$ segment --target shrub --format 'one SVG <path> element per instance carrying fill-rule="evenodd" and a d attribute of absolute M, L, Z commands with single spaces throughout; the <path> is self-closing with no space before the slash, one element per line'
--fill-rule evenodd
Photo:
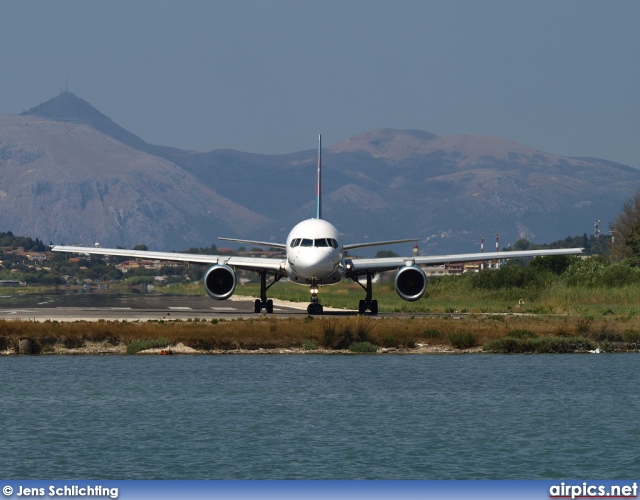
<path fill-rule="evenodd" d="M 532 269 L 539 271 L 549 271 L 557 275 L 563 274 L 577 258 L 575 256 L 565 255 L 551 255 L 553 256 L 535 257 L 529 266 Z"/>
<path fill-rule="evenodd" d="M 334 321 L 324 321 L 322 326 L 323 328 L 324 346 L 335 349 L 348 349 L 352 343 L 361 342 L 369 342 L 371 339 L 372 324 L 370 320 L 358 317 L 347 321 L 339 322 L 340 328 L 338 328 L 338 323 Z"/>
<path fill-rule="evenodd" d="M 599 342 L 624 342 L 625 340 L 624 336 L 617 332 L 603 332 L 597 333 L 592 333 L 590 336 L 594 341 Z"/>
<path fill-rule="evenodd" d="M 577 333 L 582 335 L 586 334 L 590 331 L 593 321 L 592 319 L 588 318 L 581 318 L 583 319 L 579 319 L 576 323 L 576 331 Z"/>
<path fill-rule="evenodd" d="M 442 338 L 443 334 L 444 333 L 440 330 L 436 329 L 427 329 L 423 334 L 424 337 L 429 339 L 433 339 Z"/>
<path fill-rule="evenodd" d="M 309 340 L 302 340 L 301 345 L 302 349 L 307 351 L 310 350 L 316 350 L 318 346 L 316 341 L 311 339 Z"/>
<path fill-rule="evenodd" d="M 478 340 L 476 334 L 472 332 L 457 332 L 452 334 L 448 337 L 453 347 L 459 349 L 465 349 L 475 347 L 478 345 Z"/>
<path fill-rule="evenodd" d="M 538 337 L 538 335 L 530 330 L 521 329 L 519 330 L 512 330 L 508 332 L 507 332 L 506 336 L 508 337 L 515 338 L 519 339 L 534 338 Z"/>
<path fill-rule="evenodd" d="M 355 342 L 350 344 L 349 349 L 350 351 L 358 353 L 373 353 L 377 352 L 377 346 L 366 341 L 364 342 Z"/>
<path fill-rule="evenodd" d="M 382 346 L 386 348 L 397 347 L 399 347 L 399 342 L 397 336 L 394 334 L 389 334 L 385 336 L 384 336 L 382 340 Z"/>
<path fill-rule="evenodd" d="M 507 337 L 493 340 L 483 345 L 483 350 L 498 353 L 567 353 L 594 349 L 594 343 L 583 337 L 569 337 L 547 336 L 549 337 L 527 338 L 523 338 Z"/>
<path fill-rule="evenodd" d="M 578 351 L 584 351 L 596 348 L 593 342 L 583 337 L 550 337 L 537 338 L 534 342 L 535 352 L 540 353 L 568 353 Z"/>
<path fill-rule="evenodd" d="M 605 268 L 604 268 L 598 280 L 601 285 L 608 287 L 617 287 L 637 283 L 638 279 L 638 272 L 634 269 L 625 264 L 614 264 Z"/>
<path fill-rule="evenodd" d="M 127 347 L 127 354 L 135 354 L 139 352 L 147 349 L 165 347 L 168 345 L 168 341 L 162 337 L 158 339 L 141 341 L 137 340 L 132 341 Z"/>
<path fill-rule="evenodd" d="M 128 285 L 132 285 L 132 286 L 144 284 L 153 284 L 154 282 L 154 277 L 152 276 L 131 276 L 125 280 Z"/>
<path fill-rule="evenodd" d="M 329 348 L 333 347 L 337 341 L 338 337 L 337 326 L 335 321 L 324 320 L 322 321 L 323 341 L 323 345 Z"/>
<path fill-rule="evenodd" d="M 546 283 L 546 278 L 550 273 L 541 272 L 535 269 L 529 268 L 524 268 L 514 265 L 509 265 L 496 270 L 488 270 L 478 273 L 473 274 L 469 279 L 472 287 L 478 289 L 493 290 L 523 288 L 541 288 Z"/>
<path fill-rule="evenodd" d="M 624 332 L 623 337 L 625 342 L 634 343 L 640 343 L 640 332 L 631 330 L 627 330 L 629 331 Z"/>
<path fill-rule="evenodd" d="M 68 349 L 73 349 L 80 348 L 84 347 L 85 343 L 84 339 L 80 337 L 81 338 L 65 338 L 63 342 L 64 347 Z"/>
<path fill-rule="evenodd" d="M 504 338 L 496 339 L 490 341 L 482 346 L 483 351 L 508 354 L 515 353 L 528 353 L 535 352 L 530 338 L 505 337 Z"/>
<path fill-rule="evenodd" d="M 393 332 L 386 335 L 382 338 L 382 347 L 389 348 L 400 348 L 402 347 L 415 348 L 417 345 L 415 338 L 413 334 L 409 332 L 405 332 L 397 333 Z"/>

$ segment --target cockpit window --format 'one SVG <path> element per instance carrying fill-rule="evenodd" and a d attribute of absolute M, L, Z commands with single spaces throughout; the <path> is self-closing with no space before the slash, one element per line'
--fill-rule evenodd
<path fill-rule="evenodd" d="M 338 248 L 338 243 L 335 239 L 331 238 L 321 238 L 313 240 L 309 239 L 296 238 L 291 241 L 290 246 L 292 249 L 298 246 L 309 247 L 327 247 Z"/>
<path fill-rule="evenodd" d="M 325 247 L 330 246 L 328 247 L 338 248 L 338 244 L 336 240 L 332 238 L 323 238 L 319 239 L 316 239 L 315 242 L 314 246 L 319 247 Z"/>

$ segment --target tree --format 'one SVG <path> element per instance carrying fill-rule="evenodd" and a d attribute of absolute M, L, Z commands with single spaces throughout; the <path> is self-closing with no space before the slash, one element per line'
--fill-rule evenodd
<path fill-rule="evenodd" d="M 626 259 L 640 259 L 640 189 L 633 196 L 626 201 L 621 212 L 616 218 L 610 227 L 613 234 L 613 239 L 611 247 L 611 256 L 614 261 L 620 261 Z"/>

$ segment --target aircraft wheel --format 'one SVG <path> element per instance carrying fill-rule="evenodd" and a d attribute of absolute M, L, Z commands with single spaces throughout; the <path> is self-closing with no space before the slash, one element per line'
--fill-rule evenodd
<path fill-rule="evenodd" d="M 267 313 L 272 314 L 273 312 L 273 300 L 269 299 L 266 303 L 266 309 Z"/>
<path fill-rule="evenodd" d="M 359 314 L 363 316 L 366 310 L 366 303 L 364 300 L 360 300 L 359 303 Z"/>
<path fill-rule="evenodd" d="M 313 315 L 318 315 L 323 313 L 323 307 L 321 304 L 315 303 L 310 303 L 307 308 L 307 310 L 308 314 Z"/>
<path fill-rule="evenodd" d="M 257 313 L 261 313 L 262 308 L 262 304 L 260 300 L 256 298 L 255 303 L 254 312 Z"/>
<path fill-rule="evenodd" d="M 370 306 L 370 310 L 372 315 L 377 315 L 378 313 L 378 301 L 376 300 L 372 300 Z"/>

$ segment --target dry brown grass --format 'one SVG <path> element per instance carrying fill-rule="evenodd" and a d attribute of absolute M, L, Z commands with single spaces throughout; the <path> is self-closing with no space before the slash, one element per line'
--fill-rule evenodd
<path fill-rule="evenodd" d="M 319 346 L 330 348 L 345 348 L 350 342 L 367 341 L 382 347 L 413 348 L 416 344 L 451 345 L 451 335 L 472 333 L 480 345 L 505 336 L 515 330 L 527 330 L 538 336 L 560 336 L 587 335 L 594 339 L 633 334 L 640 337 L 640 318 L 607 317 L 599 319 L 563 316 L 529 316 L 499 315 L 491 316 L 471 315 L 456 319 L 451 316 L 420 318 L 377 318 L 361 317 L 300 319 L 262 318 L 216 322 L 194 321 L 136 322 L 101 321 L 97 322 L 37 322 L 14 320 L 0 320 L 0 350 L 12 350 L 20 339 L 32 339 L 42 353 L 44 346 L 63 345 L 68 348 L 82 347 L 85 342 L 106 342 L 114 345 L 163 338 L 174 344 L 181 342 L 187 346 L 202 350 L 268 349 L 300 347 L 304 341 L 313 341 Z"/>

